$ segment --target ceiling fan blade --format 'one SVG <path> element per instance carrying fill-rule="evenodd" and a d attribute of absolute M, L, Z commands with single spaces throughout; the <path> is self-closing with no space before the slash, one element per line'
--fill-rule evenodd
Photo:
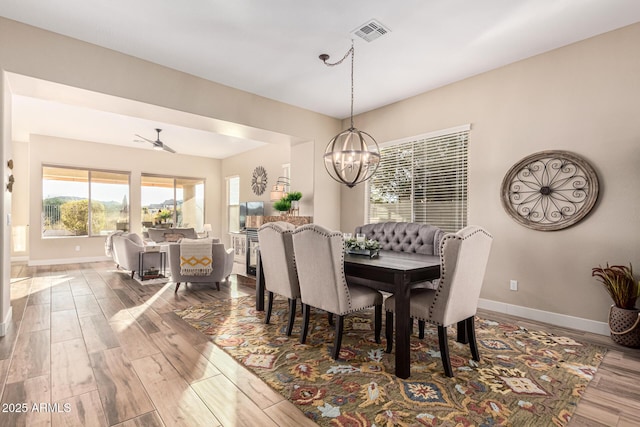
<path fill-rule="evenodd" d="M 157 138 L 155 141 L 147 138 L 138 134 L 133 134 L 137 137 L 142 139 L 143 140 L 152 144 L 154 149 L 160 149 L 171 153 L 175 153 L 177 152 L 173 149 L 167 146 L 161 141 L 159 137 L 160 135 L 161 129 L 155 129 L 157 133 Z M 144 141 L 139 141 L 142 142 Z"/>
<path fill-rule="evenodd" d="M 155 144 L 155 141 L 151 140 L 140 135 L 139 134 L 135 134 L 136 137 L 141 138 L 146 141 L 150 143 Z"/>

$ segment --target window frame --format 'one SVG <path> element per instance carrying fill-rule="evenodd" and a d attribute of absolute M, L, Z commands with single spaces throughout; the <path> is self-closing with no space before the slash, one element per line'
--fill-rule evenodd
<path fill-rule="evenodd" d="M 143 181 L 145 177 L 154 178 L 160 178 L 173 180 L 173 190 L 172 194 L 173 204 L 173 214 L 171 220 L 174 225 L 178 227 L 178 209 L 177 202 L 178 180 L 189 180 L 202 182 L 203 188 L 203 193 L 202 216 L 203 222 L 202 227 L 206 221 L 206 179 L 198 177 L 191 177 L 146 173 L 140 173 L 140 197 L 142 198 Z M 142 200 L 140 200 L 140 206 L 142 210 Z M 141 222 L 140 223 L 142 227 L 142 218 L 140 218 Z M 184 199 L 183 201 L 182 200 L 184 206 Z M 197 231 L 197 227 L 195 227 Z"/>
<path fill-rule="evenodd" d="M 236 233 L 241 231 L 239 225 L 237 230 L 233 230 L 230 223 L 231 219 L 231 207 L 237 207 L 239 216 L 240 212 L 240 189 L 241 179 L 239 175 L 231 175 L 226 177 L 225 178 L 225 182 L 226 192 L 225 196 L 226 214 L 226 219 L 227 231 L 230 233 L 236 232 Z M 231 181 L 237 178 L 238 186 L 238 205 L 231 205 Z"/>
<path fill-rule="evenodd" d="M 40 221 L 40 237 L 43 239 L 55 239 L 104 237 L 104 234 L 96 233 L 93 232 L 92 217 L 92 197 L 91 178 L 93 173 L 108 173 L 126 176 L 127 180 L 127 193 L 128 207 L 127 205 L 129 229 L 131 224 L 131 211 L 130 207 L 131 193 L 131 172 L 128 171 L 70 166 L 51 163 L 42 163 L 40 168 L 41 178 L 40 176 L 41 190 L 41 206 L 40 211 L 41 219 L 44 212 L 44 202 L 45 198 L 44 189 L 44 172 L 45 168 L 65 169 L 78 171 L 87 172 L 87 179 L 86 183 L 87 187 L 88 215 L 88 231 L 86 235 L 58 235 L 44 236 L 44 223 Z"/>
<path fill-rule="evenodd" d="M 395 140 L 386 142 L 379 144 L 381 153 L 385 149 L 404 144 L 409 144 L 424 140 L 432 140 L 449 136 L 454 136 L 455 134 L 466 133 L 466 157 L 465 162 L 466 166 L 465 209 L 465 215 L 462 222 L 465 227 L 468 223 L 468 193 L 469 189 L 468 170 L 468 158 L 469 160 L 468 146 L 470 138 L 471 124 L 462 125 Z M 371 185 L 372 179 L 365 182 L 364 201 L 364 223 L 371 223 Z M 413 175 L 411 181 L 411 205 L 410 222 L 415 222 L 415 213 L 414 201 L 415 191 L 414 192 L 415 181 Z M 431 224 L 439 227 L 445 229 L 437 224 Z M 412 168 L 414 163 L 412 159 Z"/>

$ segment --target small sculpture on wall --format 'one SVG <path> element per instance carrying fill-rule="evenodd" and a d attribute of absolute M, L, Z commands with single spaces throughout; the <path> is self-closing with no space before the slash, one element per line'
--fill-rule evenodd
<path fill-rule="evenodd" d="M 261 195 L 265 191 L 267 184 L 267 175 L 266 170 L 261 166 L 257 166 L 253 172 L 251 181 L 251 185 L 253 193 L 257 195 Z"/>
<path fill-rule="evenodd" d="M 598 178 L 592 166 L 582 158 L 569 152 L 557 150 L 550 150 L 536 153 L 526 157 L 512 166 L 503 179 L 501 199 L 505 211 L 516 221 L 526 227 L 540 231 L 553 231 L 563 229 L 575 224 L 584 218 L 595 205 L 599 189 Z"/>

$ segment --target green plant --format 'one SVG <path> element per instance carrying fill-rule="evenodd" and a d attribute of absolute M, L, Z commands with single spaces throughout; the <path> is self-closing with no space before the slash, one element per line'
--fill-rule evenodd
<path fill-rule="evenodd" d="M 290 192 L 286 197 L 287 200 L 291 202 L 292 201 L 299 201 L 302 197 L 302 193 L 297 191 L 295 192 Z"/>
<path fill-rule="evenodd" d="M 285 198 L 284 197 L 279 200 L 275 202 L 274 202 L 273 206 L 277 211 L 284 212 L 289 211 L 291 208 L 291 202 Z"/>
<path fill-rule="evenodd" d="M 611 297 L 615 305 L 620 308 L 627 309 L 634 309 L 636 300 L 640 295 L 640 283 L 634 279 L 631 263 L 628 268 L 627 266 L 615 265 L 611 266 L 607 263 L 605 268 L 600 266 L 592 269 L 592 276 L 597 278 L 605 288 Z"/>
<path fill-rule="evenodd" d="M 60 219 L 66 230 L 72 231 L 77 235 L 88 235 L 89 205 L 88 199 L 65 202 L 60 208 L 61 214 Z M 92 202 L 91 206 L 92 222 L 92 232 L 97 233 L 102 230 L 105 222 L 104 205 L 99 202 Z"/>
<path fill-rule="evenodd" d="M 160 210 L 156 215 L 156 219 L 163 222 L 173 217 L 173 213 L 169 210 Z"/>
<path fill-rule="evenodd" d="M 345 242 L 345 248 L 349 250 L 365 250 L 376 251 L 380 249 L 380 243 L 377 241 L 372 239 L 359 241 L 355 238 L 351 238 L 349 239 L 345 239 L 344 244 Z"/>

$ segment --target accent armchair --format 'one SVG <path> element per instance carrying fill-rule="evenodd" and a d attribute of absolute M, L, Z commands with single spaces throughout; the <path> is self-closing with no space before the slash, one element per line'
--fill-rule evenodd
<path fill-rule="evenodd" d="M 144 251 L 144 246 L 142 238 L 137 233 L 124 233 L 122 234 L 115 234 L 111 236 L 111 251 L 113 259 L 117 266 L 131 271 L 131 278 L 133 278 L 135 273 L 139 268 L 139 256 L 140 252 Z M 150 266 L 155 261 L 157 266 L 160 266 L 160 253 L 150 253 L 145 263 Z"/>
<path fill-rule="evenodd" d="M 171 273 L 171 279 L 176 283 L 175 292 L 176 294 L 182 282 L 189 283 L 204 283 L 215 284 L 218 291 L 220 290 L 220 281 L 228 280 L 233 268 L 233 249 L 225 249 L 224 244 L 214 242 L 212 245 L 212 270 L 210 274 L 206 275 L 185 275 L 181 274 L 180 257 L 180 243 L 170 243 L 168 249 L 169 265 Z"/>

